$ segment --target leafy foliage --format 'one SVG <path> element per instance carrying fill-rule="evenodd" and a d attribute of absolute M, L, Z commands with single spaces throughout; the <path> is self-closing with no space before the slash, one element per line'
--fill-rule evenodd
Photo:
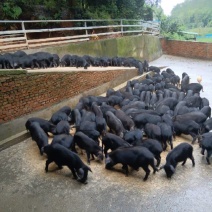
<path fill-rule="evenodd" d="M 183 39 L 185 38 L 181 32 L 182 31 L 184 30 L 184 26 L 180 22 L 179 20 L 171 17 L 168 17 L 164 18 L 161 22 L 161 34 L 165 37 L 167 37 L 173 39 Z"/>
<path fill-rule="evenodd" d="M 179 19 L 175 18 L 174 18 L 170 16 L 167 17 L 164 13 L 161 7 L 157 6 L 157 7 L 155 6 L 153 7 L 154 11 L 154 16 L 156 20 L 160 21 L 160 34 L 164 37 L 171 39 L 177 39 L 184 40 L 185 38 L 181 31 L 185 30 L 185 28 L 183 24 Z"/>
<path fill-rule="evenodd" d="M 201 28 L 201 29 L 212 26 L 212 1 L 210 0 L 184 0 L 186 1 L 182 3 L 175 6 L 172 11 L 171 16 L 165 16 L 161 7 L 157 6 L 158 7 L 154 6 L 154 17 L 161 22 L 161 35 L 168 38 L 173 39 L 175 39 L 186 40 L 188 36 L 180 32 L 184 31 L 188 31 L 187 30 L 192 32 L 192 28 Z M 194 31 L 193 29 L 193 32 L 198 32 L 199 34 L 199 31 Z"/>
<path fill-rule="evenodd" d="M 20 7 L 16 5 L 15 5 L 13 1 L 9 1 L 2 4 L 2 11 L 3 17 L 9 16 L 10 17 L 13 19 L 17 19 L 20 15 L 22 12 L 22 11 L 21 7 Z"/>
<path fill-rule="evenodd" d="M 82 19 L 86 18 L 93 19 L 118 19 L 122 18 L 129 19 L 141 19 L 150 20 L 153 16 L 153 10 L 152 9 L 153 5 L 157 5 L 160 0 L 59 0 L 61 1 L 55 0 L 2 0 L 3 2 L 0 6 L 0 19 L 20 19 L 25 20 L 36 19 L 40 19 L 44 20 L 49 19 Z"/>

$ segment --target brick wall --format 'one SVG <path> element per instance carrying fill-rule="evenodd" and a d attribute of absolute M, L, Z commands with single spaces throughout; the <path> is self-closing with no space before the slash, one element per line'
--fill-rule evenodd
<path fill-rule="evenodd" d="M 0 76 L 0 124 L 4 123 L 22 116 L 48 107 L 54 104 L 77 95 L 78 94 L 93 88 L 101 85 L 112 80 L 121 75 L 125 74 L 126 70 L 112 70 L 108 71 L 91 71 L 59 73 L 45 73 L 10 75 L 6 74 Z"/>
<path fill-rule="evenodd" d="M 185 41 L 167 40 L 163 38 L 161 39 L 161 43 L 162 49 L 164 54 L 174 55 L 179 56 L 191 58 L 208 59 L 212 59 L 212 43 L 208 43 L 192 41 Z"/>

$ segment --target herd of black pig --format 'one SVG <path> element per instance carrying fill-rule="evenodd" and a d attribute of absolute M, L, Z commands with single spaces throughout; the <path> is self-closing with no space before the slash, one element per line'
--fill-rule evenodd
<path fill-rule="evenodd" d="M 30 54 L 27 54 L 23 51 L 19 50 L 14 53 L 6 53 L 0 56 L 0 69 L 17 69 L 21 68 L 24 69 L 28 68 L 32 69 L 37 68 L 49 68 L 61 66 L 62 67 L 82 67 L 86 69 L 91 66 L 98 67 L 117 66 L 134 67 L 139 68 L 137 69 L 140 76 L 143 72 L 148 70 L 148 64 L 146 60 L 143 62 L 132 57 L 94 57 L 87 55 L 82 56 L 66 54 L 60 58 L 57 54 L 52 54 L 48 52 L 38 52 Z"/>
<path fill-rule="evenodd" d="M 183 166 L 188 158 L 192 161 L 192 165 L 195 166 L 195 161 L 193 155 L 193 146 L 187 142 L 182 143 L 173 148 L 173 139 L 175 135 L 186 134 L 192 136 L 192 145 L 197 141 L 202 150 L 202 154 L 207 151 L 206 161 L 210 164 L 209 158 L 212 153 L 212 127 L 211 110 L 208 99 L 200 97 L 200 92 L 203 88 L 201 84 L 197 83 L 190 83 L 190 79 L 187 73 L 182 73 L 182 80 L 169 68 L 161 72 L 158 67 L 147 67 L 147 71 L 150 70 L 155 74 L 147 74 L 145 79 L 128 81 L 124 89 L 116 91 L 113 89 L 108 89 L 105 97 L 101 96 L 90 96 L 82 97 L 76 106 L 72 110 L 69 106 L 65 106 L 53 114 L 49 121 L 35 117 L 29 118 L 26 123 L 26 128 L 30 133 L 33 140 L 37 143 L 41 155 L 45 154 L 47 157 L 45 171 L 48 172 L 48 167 L 50 163 L 55 162 L 58 167 L 68 166 L 72 173 L 74 178 L 80 182 L 86 183 L 89 171 L 93 172 L 89 166 L 91 160 L 105 161 L 105 168 L 110 169 L 118 163 L 122 164 L 122 168 L 126 175 L 128 175 L 128 166 L 137 171 L 141 166 L 145 172 L 144 180 L 147 180 L 150 173 L 149 165 L 151 166 L 154 172 L 164 169 L 168 179 L 174 174 L 176 166 L 181 161 Z M 85 151 L 87 156 L 87 165 L 82 161 L 76 149 L 80 149 Z M 167 155 L 165 164 L 159 168 L 161 160 L 161 152 L 168 149 L 169 153 Z M 54 136 L 50 145 L 48 141 L 49 133 Z M 75 134 L 70 134 L 71 128 L 75 128 Z"/>

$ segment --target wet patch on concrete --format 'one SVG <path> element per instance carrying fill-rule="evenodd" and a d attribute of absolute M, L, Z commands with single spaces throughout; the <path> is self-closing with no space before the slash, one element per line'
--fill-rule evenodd
<path fill-rule="evenodd" d="M 212 167 L 206 163 L 205 157 L 200 154 L 200 149 L 197 143 L 193 145 L 194 149 L 194 155 L 196 166 L 192 168 L 192 164 L 189 159 L 184 166 L 178 165 L 175 173 L 171 179 L 167 179 L 164 170 L 153 174 L 151 169 L 151 174 L 146 182 L 142 181 L 145 173 L 141 168 L 138 172 L 131 169 L 129 176 L 125 177 L 120 165 L 116 165 L 113 170 L 106 170 L 104 167 L 104 162 L 92 161 L 90 167 L 94 173 L 89 173 L 87 185 L 81 184 L 72 179 L 71 171 L 66 167 L 59 171 L 53 162 L 49 167 L 49 172 L 45 173 L 44 168 L 45 166 L 46 156 L 40 156 L 36 143 L 30 139 L 28 139 L 21 143 L 2 151 L 0 157 L 1 157 L 0 178 L 1 179 L 0 186 L 1 193 L 0 204 L 1 211 L 43 211 L 46 209 L 54 211 L 68 211 L 73 209 L 79 211 L 140 211 L 142 207 L 147 211 L 191 211 L 208 211 L 212 198 L 210 194 L 212 187 L 211 179 Z M 175 146 L 184 141 L 191 143 L 191 139 L 186 138 L 178 137 L 174 143 Z M 162 153 L 161 165 L 165 163 L 165 158 L 170 149 Z M 86 164 L 85 154 L 80 156 Z"/>

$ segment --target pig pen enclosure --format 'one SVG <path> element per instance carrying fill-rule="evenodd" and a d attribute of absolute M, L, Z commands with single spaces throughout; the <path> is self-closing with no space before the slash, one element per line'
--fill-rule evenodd
<path fill-rule="evenodd" d="M 55 164 L 50 164 L 48 173 L 44 172 L 46 156 L 39 155 L 38 147 L 34 141 L 30 138 L 16 145 L 2 151 L 0 155 L 1 160 L 0 173 L 0 186 L 1 190 L 0 199 L 0 207 L 1 211 L 42 211 L 46 210 L 57 211 L 199 211 L 210 211 L 211 199 L 211 190 L 212 186 L 211 181 L 211 166 L 207 164 L 205 157 L 200 154 L 201 149 L 196 141 L 193 147 L 194 151 L 195 167 L 193 167 L 190 160 L 183 166 L 179 163 L 174 174 L 171 179 L 167 179 L 164 170 L 161 170 L 155 174 L 150 166 L 151 172 L 146 182 L 142 181 L 145 174 L 141 167 L 138 172 L 131 169 L 128 177 L 125 177 L 121 165 L 116 165 L 113 170 L 106 170 L 104 162 L 100 162 L 92 160 L 90 166 L 93 172 L 88 174 L 88 184 L 84 185 L 72 179 L 71 171 L 66 167 L 58 171 Z M 200 97 L 206 97 L 211 104 L 212 99 L 210 95 L 212 75 L 212 62 L 208 61 L 189 59 L 165 55 L 149 64 L 154 66 L 171 68 L 180 78 L 184 71 L 190 76 L 190 82 L 197 82 L 197 77 L 201 75 L 204 92 L 200 92 Z M 183 142 L 191 143 L 191 136 L 177 136 L 173 143 L 174 147 Z M 161 165 L 164 165 L 167 154 L 171 150 L 169 145 L 166 150 L 161 153 Z M 86 164 L 86 154 L 79 156 Z"/>

